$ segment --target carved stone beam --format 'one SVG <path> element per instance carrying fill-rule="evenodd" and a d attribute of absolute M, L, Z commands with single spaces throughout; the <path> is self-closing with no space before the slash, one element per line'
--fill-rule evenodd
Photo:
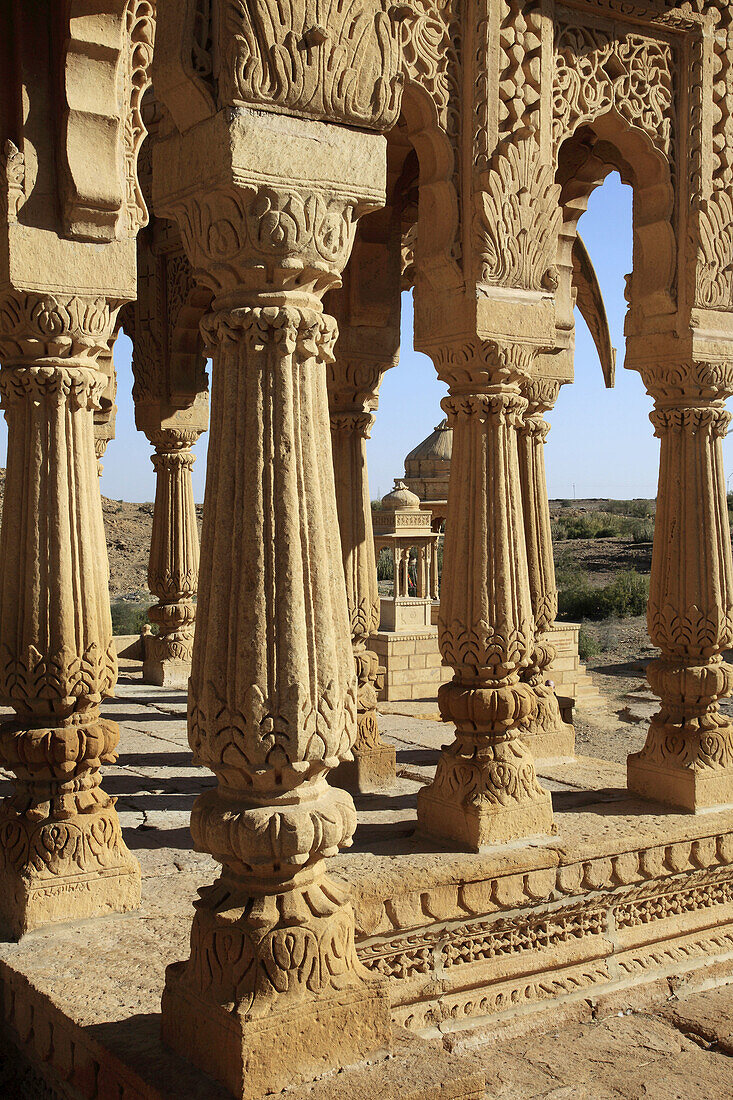
<path fill-rule="evenodd" d="M 107 561 L 94 442 L 94 417 L 108 381 L 97 360 L 108 356 L 119 302 L 83 295 L 5 291 L 0 299 L 0 391 L 8 427 L 8 457 L 0 549 L 0 703 L 13 708 L 17 718 L 0 726 L 0 761 L 14 774 L 13 793 L 0 804 L 0 923 L 3 933 L 14 938 L 48 921 L 64 921 L 137 907 L 140 896 L 140 870 L 124 845 L 114 802 L 102 789 L 100 766 L 116 760 L 117 725 L 99 716 L 101 699 L 113 693 L 117 666 L 111 626 Z"/>
<path fill-rule="evenodd" d="M 531 368 L 534 353 L 522 345 L 477 340 L 432 351 L 439 375 L 451 388 L 443 404 L 454 432 L 439 623 L 439 640 L 444 661 L 455 669 L 453 681 L 440 687 L 438 699 L 443 721 L 456 723 L 456 741 L 442 749 L 434 782 L 418 793 L 418 820 L 423 830 L 439 839 L 478 851 L 489 845 L 551 831 L 553 822 L 550 795 L 537 783 L 531 750 L 521 738 L 538 709 L 535 692 L 523 677 L 533 660 L 535 636 L 524 529 L 518 455 L 518 432 L 528 405 L 520 389 Z"/>
<path fill-rule="evenodd" d="M 555 405 L 560 387 L 559 381 L 534 378 L 522 379 L 521 390 L 527 406 L 518 434 L 518 452 L 529 582 L 535 628 L 534 645 L 531 662 L 522 674 L 522 679 L 532 687 L 536 697 L 537 713 L 531 718 L 525 734 L 535 759 L 574 756 L 574 731 L 572 725 L 563 722 L 554 688 L 547 681 L 547 670 L 557 653 L 546 635 L 557 614 L 557 599 L 550 517 L 544 458 L 544 444 L 550 427 L 543 416 Z"/>
<path fill-rule="evenodd" d="M 189 739 L 196 762 L 215 771 L 219 785 L 196 800 L 191 825 L 195 845 L 222 863 L 221 875 L 196 904 L 189 959 L 168 968 L 162 1008 L 163 1039 L 240 1097 L 253 1098 L 383 1049 L 390 1043 L 390 1010 L 382 988 L 366 976 L 354 949 L 354 913 L 341 888 L 326 875 L 326 858 L 350 842 L 356 824 L 352 798 L 327 782 L 327 773 L 348 757 L 356 735 L 356 686 L 337 514 L 326 381 L 337 335 L 335 321 L 322 311 L 322 294 L 339 283 L 361 214 L 384 203 L 386 153 L 383 137 L 323 123 L 236 109 L 157 143 L 154 153 L 154 206 L 160 216 L 176 218 L 195 277 L 214 292 L 213 307 L 202 326 L 213 359 L 211 423 L 196 632 L 189 696 Z"/>
<path fill-rule="evenodd" d="M 692 812 L 733 803 L 733 727 L 728 717 L 720 713 L 719 700 L 733 694 L 733 668 L 723 661 L 723 653 L 733 645 L 733 567 L 721 444 L 731 419 L 723 404 L 733 391 L 733 367 L 730 362 L 673 362 L 666 360 L 637 367 L 655 404 L 651 419 L 661 444 L 660 471 L 648 614 L 650 639 L 662 650 L 662 657 L 649 663 L 647 673 L 652 690 L 661 698 L 661 708 L 652 720 L 644 749 L 628 757 L 628 786 L 633 792 Z"/>

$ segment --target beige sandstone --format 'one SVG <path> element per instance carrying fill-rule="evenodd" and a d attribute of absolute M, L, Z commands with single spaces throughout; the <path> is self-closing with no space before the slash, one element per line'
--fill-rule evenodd
<path fill-rule="evenodd" d="M 97 465 L 114 430 L 114 379 L 109 360 L 122 309 L 133 336 L 138 424 L 154 445 L 158 490 L 149 575 L 159 634 L 146 649 L 146 675 L 160 684 L 190 679 L 189 737 L 195 760 L 217 775 L 192 812 L 193 839 L 223 867 L 196 905 L 189 958 L 169 967 L 163 999 L 164 1039 L 243 1098 L 390 1047 L 390 993 L 358 957 L 353 909 L 326 864 L 354 834 L 353 800 L 327 776 L 363 791 L 393 770 L 375 718 L 375 585 L 364 445 L 383 372 L 395 363 L 398 289 L 415 285 L 415 346 L 429 354 L 450 392 L 443 404 L 453 436 L 439 630 L 441 655 L 454 677 L 439 690 L 440 712 L 456 737 L 442 748 L 434 779 L 417 794 L 422 842 L 481 857 L 509 843 L 543 851 L 556 826 L 549 793 L 537 779 L 533 755 L 573 749 L 547 677 L 555 596 L 542 451 L 545 415 L 572 373 L 574 303 L 587 315 L 610 383 L 615 364 L 597 283 L 576 229 L 592 192 L 613 169 L 634 189 L 634 269 L 628 284 L 626 367 L 638 371 L 652 398 L 661 458 L 648 628 L 662 655 L 648 671 L 660 704 L 643 749 L 628 758 L 629 792 L 680 811 L 659 813 L 662 834 L 701 810 L 719 815 L 733 803 L 733 730 L 718 702 L 733 692 L 733 673 L 722 657 L 733 642 L 733 569 L 721 450 L 733 385 L 732 6 L 725 0 L 548 3 L 367 0 L 358 6 L 273 1 L 73 0 L 51 12 L 15 2 L 2 15 L 0 385 L 10 441 L 0 551 L 0 701 L 15 712 L 0 730 L 0 759 L 14 773 L 14 793 L 0 807 L 0 921 L 13 938 L 38 925 L 135 907 L 140 883 L 99 769 L 114 760 L 118 729 L 99 709 L 116 682 Z M 200 578 L 190 482 L 191 445 L 206 427 L 205 352 L 213 357 L 211 434 Z M 604 835 L 588 833 L 589 884 L 605 881 Z M 680 908 L 679 935 L 710 900 L 694 890 Z M 714 844 L 722 867 L 729 852 L 722 823 Z M 675 847 L 648 859 L 678 865 Z M 711 867 L 693 841 L 691 865 Z M 696 950 L 714 955 L 715 943 L 698 938 Z"/>

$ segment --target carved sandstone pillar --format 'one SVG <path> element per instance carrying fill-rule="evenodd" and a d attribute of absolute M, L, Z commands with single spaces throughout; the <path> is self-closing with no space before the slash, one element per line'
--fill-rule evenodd
<path fill-rule="evenodd" d="M 527 405 L 518 388 L 530 356 L 516 345 L 503 350 L 490 343 L 477 341 L 459 349 L 448 349 L 435 355 L 439 376 L 450 385 L 450 396 L 442 402 L 454 432 L 439 627 L 440 646 L 445 662 L 455 669 L 454 679 L 440 688 L 438 698 L 442 719 L 456 724 L 456 741 L 442 749 L 434 782 L 418 793 L 418 819 L 424 831 L 443 840 L 478 850 L 493 844 L 552 830 L 551 796 L 537 783 L 531 751 L 521 737 L 537 708 L 535 693 L 521 677 L 530 664 L 534 646 L 534 629 L 524 536 L 516 434 Z"/>
<path fill-rule="evenodd" d="M 377 655 L 367 648 L 368 638 L 379 629 L 380 609 L 365 446 L 375 417 L 368 411 L 342 411 L 333 408 L 337 401 L 331 386 L 331 426 L 336 495 L 351 633 L 351 639 L 357 677 L 357 735 L 352 751 L 355 759 L 342 763 L 332 778 L 333 783 L 362 792 L 374 791 L 395 782 L 396 750 L 382 741 L 379 730 L 377 711 L 377 680 L 379 664 Z M 329 372 L 332 379 L 339 369 L 338 359 Z"/>
<path fill-rule="evenodd" d="M 351 841 L 356 822 L 351 796 L 327 783 L 327 773 L 347 758 L 356 735 L 356 687 L 335 495 L 326 377 L 337 334 L 334 320 L 322 312 L 321 297 L 337 280 L 351 249 L 357 216 L 384 200 L 384 138 L 321 124 L 272 116 L 266 125 L 240 112 L 183 135 L 159 143 L 154 154 L 158 214 L 177 218 L 194 273 L 214 291 L 213 307 L 202 325 L 213 360 L 212 407 L 196 634 L 189 697 L 189 738 L 196 762 L 215 771 L 219 787 L 198 797 L 190 824 L 197 849 L 210 852 L 223 867 L 218 881 L 201 892 L 192 926 L 190 959 L 168 968 L 162 1009 L 164 1040 L 241 1097 L 253 1097 L 382 1049 L 390 1042 L 390 1015 L 381 986 L 370 980 L 355 954 L 353 909 L 342 889 L 326 875 L 326 858 Z M 203 150 L 210 177 L 192 190 L 188 165 Z M 283 174 L 282 187 L 271 183 L 275 163 Z M 268 165 L 268 182 L 259 179 L 260 165 Z"/>
<path fill-rule="evenodd" d="M 723 364 L 695 363 L 642 369 L 642 377 L 656 404 L 651 419 L 661 443 L 660 470 L 648 615 L 650 639 L 662 650 L 662 656 L 648 665 L 649 684 L 661 700 L 660 710 L 652 720 L 644 749 L 628 757 L 628 786 L 633 792 L 692 812 L 733 803 L 733 726 L 719 710 L 719 700 L 733 692 L 733 670 L 721 656 L 733 643 L 733 568 L 721 445 L 731 419 L 723 404 L 733 389 L 730 370 Z"/>
<path fill-rule="evenodd" d="M 535 626 L 535 639 L 531 662 L 521 678 L 534 689 L 538 709 L 526 730 L 534 759 L 574 756 L 574 731 L 572 725 L 563 722 L 554 688 L 547 685 L 548 669 L 557 652 L 545 635 L 557 616 L 557 600 L 550 516 L 543 447 L 550 427 L 543 416 L 554 406 L 559 390 L 559 382 L 529 378 L 522 386 L 522 394 L 529 402 L 519 430 L 518 442 L 519 464 L 530 592 Z"/>
<path fill-rule="evenodd" d="M 100 702 L 114 691 L 117 658 L 112 642 L 107 561 L 94 442 L 94 415 L 107 380 L 95 361 L 108 347 L 118 303 L 78 296 L 58 298 L 50 294 L 8 292 L 0 303 L 0 391 L 8 427 L 8 456 L 0 551 L 0 703 L 13 708 L 17 716 L 0 727 L 0 761 L 15 774 L 13 794 L 0 805 L 0 920 L 4 932 L 15 938 L 41 924 L 136 908 L 140 897 L 140 870 L 124 845 L 113 800 L 101 788 L 101 764 L 115 761 L 118 726 L 100 716 Z"/>
<path fill-rule="evenodd" d="M 156 475 L 156 491 L 148 573 L 149 589 L 159 600 L 148 612 L 150 620 L 159 626 L 159 634 L 146 636 L 143 669 L 143 682 L 186 689 L 190 673 L 195 625 L 199 562 L 199 539 L 191 473 L 195 459 L 190 449 L 200 434 L 199 430 L 162 429 L 149 432 L 149 439 L 157 448 L 152 460 Z"/>

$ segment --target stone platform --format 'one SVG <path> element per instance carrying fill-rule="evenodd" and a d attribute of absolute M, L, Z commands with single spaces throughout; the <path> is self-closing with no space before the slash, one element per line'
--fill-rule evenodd
<path fill-rule="evenodd" d="M 447 733 L 426 701 L 424 715 L 382 714 L 382 733 L 397 749 L 399 781 L 390 791 L 358 797 L 359 821 L 354 848 L 331 861 L 332 873 L 350 886 L 355 904 L 359 955 L 368 969 L 389 979 L 397 1041 L 393 1059 L 351 1069 L 290 1093 L 315 1100 L 380 1097 L 411 1100 L 483 1100 L 488 1057 L 459 1054 L 461 1044 L 479 1049 L 487 1040 L 537 1027 L 544 1012 L 552 1021 L 591 1014 L 599 1003 L 640 1003 L 656 991 L 729 979 L 733 969 L 733 812 L 693 816 L 671 813 L 626 796 L 623 766 L 580 757 L 575 763 L 540 767 L 542 782 L 552 791 L 558 834 L 475 855 L 441 849 L 415 833 L 415 798 L 420 785 L 432 777 L 438 747 Z M 106 770 L 105 787 L 116 796 L 127 843 L 142 864 L 144 904 L 138 913 L 49 928 L 27 936 L 20 944 L 0 944 L 0 985 L 7 1032 L 42 1070 L 57 1096 L 104 1100 L 224 1097 L 218 1087 L 163 1047 L 158 1033 L 165 965 L 186 956 L 195 890 L 215 877 L 214 861 L 192 850 L 187 821 L 195 794 L 214 781 L 210 774 L 192 766 L 186 742 L 184 693 L 144 687 L 130 676 L 106 709 L 121 725 L 120 763 Z"/>

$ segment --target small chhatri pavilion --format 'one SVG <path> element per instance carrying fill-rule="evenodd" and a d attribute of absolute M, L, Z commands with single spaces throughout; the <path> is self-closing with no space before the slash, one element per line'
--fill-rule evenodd
<path fill-rule="evenodd" d="M 377 557 L 384 548 L 393 555 L 393 594 L 380 597 L 380 629 L 370 640 L 370 647 L 378 656 L 384 675 L 380 698 L 388 701 L 434 696 L 441 682 L 450 677 L 450 670 L 443 667 L 437 639 L 437 627 L 432 624 L 434 603 L 439 597 L 437 544 L 440 536 L 433 530 L 431 513 L 422 509 L 420 499 L 400 480 L 396 480 L 394 489 L 381 500 L 381 509 L 373 514 L 374 543 Z"/>

